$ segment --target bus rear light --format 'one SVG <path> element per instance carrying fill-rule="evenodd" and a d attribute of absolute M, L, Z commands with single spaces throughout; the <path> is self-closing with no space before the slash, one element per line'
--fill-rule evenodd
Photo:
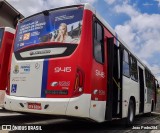
<path fill-rule="evenodd" d="M 76 76 L 75 84 L 74 89 L 73 96 L 78 96 L 82 94 L 83 92 L 84 76 L 84 75 L 82 71 L 83 70 L 77 69 Z"/>
<path fill-rule="evenodd" d="M 9 71 L 8 76 L 7 86 L 6 93 L 8 95 L 10 95 L 10 73 Z"/>

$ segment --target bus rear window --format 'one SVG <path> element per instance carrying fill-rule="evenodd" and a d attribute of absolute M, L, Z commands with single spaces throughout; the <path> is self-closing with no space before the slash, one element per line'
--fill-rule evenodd
<path fill-rule="evenodd" d="M 68 8 L 56 10 L 52 10 L 47 13 L 41 13 L 37 15 L 24 19 L 23 21 L 18 23 L 18 25 L 16 37 L 14 45 L 14 50 L 15 52 L 25 47 L 29 46 L 46 42 L 54 42 L 65 43 L 78 44 L 80 40 L 80 38 L 81 30 L 82 26 L 83 8 L 78 8 L 74 7 L 72 8 Z"/>
<path fill-rule="evenodd" d="M 4 29 L 2 28 L 0 28 L 0 48 L 1 48 L 3 36 Z"/>

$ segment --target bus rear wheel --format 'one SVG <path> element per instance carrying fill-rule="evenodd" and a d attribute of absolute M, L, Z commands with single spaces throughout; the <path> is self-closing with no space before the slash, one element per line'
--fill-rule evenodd
<path fill-rule="evenodd" d="M 135 116 L 135 109 L 133 100 L 130 100 L 128 110 L 128 115 L 126 121 L 126 126 L 131 126 L 133 124 Z"/>

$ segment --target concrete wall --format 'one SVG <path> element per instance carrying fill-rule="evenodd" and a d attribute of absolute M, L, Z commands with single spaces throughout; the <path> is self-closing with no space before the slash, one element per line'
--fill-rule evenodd
<path fill-rule="evenodd" d="M 5 26 L 6 28 L 6 26 L 10 27 L 15 28 L 16 25 L 18 21 L 16 20 L 23 18 L 24 16 L 20 13 L 6 1 L 4 0 L 0 0 L 0 26 Z"/>
<path fill-rule="evenodd" d="M 15 28 L 14 25 L 14 21 L 13 23 L 14 18 L 12 18 L 7 12 L 3 13 L 5 12 L 0 10 L 0 26 L 6 26 L 10 27 Z"/>

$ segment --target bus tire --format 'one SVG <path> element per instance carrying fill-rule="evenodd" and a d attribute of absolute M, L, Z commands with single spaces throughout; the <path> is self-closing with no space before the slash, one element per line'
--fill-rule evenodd
<path fill-rule="evenodd" d="M 152 116 L 152 113 L 150 113 L 154 111 L 154 102 L 152 100 L 151 105 L 151 111 L 147 113 L 146 114 L 147 118 L 148 117 Z"/>
<path fill-rule="evenodd" d="M 131 126 L 133 124 L 135 116 L 135 108 L 133 100 L 130 100 L 128 110 L 128 115 L 126 121 L 126 126 Z"/>
<path fill-rule="evenodd" d="M 151 112 L 155 111 L 154 110 L 154 101 L 152 101 L 151 106 Z"/>

